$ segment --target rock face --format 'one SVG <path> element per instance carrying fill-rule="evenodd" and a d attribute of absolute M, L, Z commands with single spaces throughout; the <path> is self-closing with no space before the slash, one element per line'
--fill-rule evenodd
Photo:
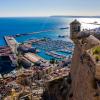
<path fill-rule="evenodd" d="M 62 77 L 62 78 L 55 80 L 52 81 L 47 83 L 45 91 L 43 95 L 43 100 L 67 100 L 68 96 L 68 93 L 70 89 L 70 82 L 72 81 L 69 81 L 68 77 Z"/>
<path fill-rule="evenodd" d="M 69 100 L 95 100 L 95 89 L 94 84 L 95 86 L 94 81 L 95 83 L 94 78 L 94 74 L 92 70 L 92 66 L 94 65 L 90 60 L 88 61 L 86 57 L 83 58 L 83 60 L 87 60 L 83 62 L 81 58 L 83 52 L 82 51 L 78 46 L 77 44 L 75 47 L 73 58 L 72 61 L 71 72 L 71 76 L 72 80 L 71 89 L 69 95 Z M 91 66 L 89 66 L 89 63 L 87 62 L 90 62 Z"/>

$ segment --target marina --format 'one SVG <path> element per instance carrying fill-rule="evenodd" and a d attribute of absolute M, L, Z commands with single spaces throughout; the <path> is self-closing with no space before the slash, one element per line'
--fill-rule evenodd
<path fill-rule="evenodd" d="M 64 59 L 68 56 L 63 54 L 65 53 L 65 54 L 67 53 L 68 55 L 68 51 L 69 53 L 70 51 L 69 56 L 71 56 L 73 49 L 72 51 L 73 45 L 70 41 L 70 45 L 69 46 L 69 42 L 64 41 L 60 40 L 55 40 L 48 38 L 36 39 L 32 39 L 28 41 L 23 42 L 25 43 L 25 47 L 24 45 L 20 46 L 19 47 L 20 43 L 17 42 L 14 37 L 8 36 L 6 36 L 5 39 L 9 47 L 11 48 L 12 52 L 16 54 L 18 52 L 17 49 L 18 47 L 20 51 L 21 49 L 23 53 L 24 52 L 27 52 L 24 56 L 26 58 L 32 62 L 33 63 L 39 61 L 41 59 L 47 59 L 43 57 L 44 54 L 42 53 L 42 50 L 46 51 L 44 53 L 45 53 L 45 57 L 47 56 L 50 58 L 46 60 L 48 60 L 53 59 L 51 58 L 57 59 L 59 60 Z M 34 45 L 32 46 L 34 47 L 32 51 L 36 49 L 34 48 L 38 49 L 39 52 L 37 52 L 36 51 L 37 57 L 34 53 L 36 52 L 33 53 L 28 53 L 28 50 L 30 48 L 32 48 L 31 45 Z M 32 44 L 30 45 L 28 46 L 27 44 Z M 58 53 L 60 52 L 65 52 L 63 53 Z M 43 54 L 41 55 L 40 55 L 41 53 Z M 50 56 L 52 57 L 49 57 Z"/>
<path fill-rule="evenodd" d="M 46 38 L 42 39 L 36 42 L 32 42 L 33 47 L 35 47 L 41 51 L 38 53 L 36 53 L 42 56 L 42 54 L 45 59 L 46 57 L 46 56 L 50 58 L 46 58 L 50 60 L 51 58 L 51 57 L 57 59 L 59 59 L 59 60 L 63 58 L 63 59 L 67 57 L 72 55 L 73 50 L 74 46 L 71 42 L 68 42 L 60 40 L 54 40 L 49 38 Z M 50 57 L 48 56 L 52 56 Z"/>
<path fill-rule="evenodd" d="M 39 66 L 50 66 L 48 65 L 52 66 L 49 64 L 45 63 L 45 61 L 47 62 L 52 59 L 55 59 L 61 61 L 59 60 L 64 60 L 65 58 L 68 59 L 67 54 L 68 56 L 68 52 L 66 55 L 65 54 L 61 54 L 57 52 L 60 51 L 58 52 L 63 52 L 67 53 L 66 48 L 68 51 L 68 47 L 71 48 L 73 45 L 74 44 L 68 45 L 69 43 L 66 42 L 61 40 L 53 40 L 49 38 L 33 39 L 32 39 L 28 41 L 26 41 L 22 44 L 18 42 L 17 41 L 14 37 L 10 36 L 6 36 L 4 37 L 6 42 L 8 46 L 1 46 L 0 52 L 0 56 L 2 57 L 4 56 L 9 57 L 9 58 L 11 62 L 8 65 L 10 66 L 7 68 L 11 67 L 10 70 L 13 70 L 18 64 L 18 59 L 21 61 L 22 65 L 26 68 L 32 66 L 35 62 L 39 62 L 42 64 Z M 22 52 L 25 54 L 21 56 L 20 59 L 19 59 L 17 55 L 18 55 L 18 52 Z M 2 71 L 5 67 L 2 70 L 2 66 L 0 70 Z M 69 49 L 70 51 L 71 52 L 72 49 Z M 71 55 L 72 55 L 71 53 L 69 54 Z M 44 56 L 45 53 L 45 58 Z M 37 51 L 38 49 L 38 53 Z M 43 49 L 44 51 L 42 51 Z M 42 53 L 44 52 L 44 54 Z M 48 56 L 48 60 L 47 58 Z"/>

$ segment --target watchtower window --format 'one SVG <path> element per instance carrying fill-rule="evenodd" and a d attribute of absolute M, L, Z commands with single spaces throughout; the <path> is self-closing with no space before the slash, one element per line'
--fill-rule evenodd
<path fill-rule="evenodd" d="M 78 27 L 73 27 L 72 30 L 74 31 L 78 31 L 79 33 L 80 29 L 80 26 L 76 26 Z"/>
<path fill-rule="evenodd" d="M 78 26 L 78 31 L 82 31 L 80 29 L 80 26 Z"/>

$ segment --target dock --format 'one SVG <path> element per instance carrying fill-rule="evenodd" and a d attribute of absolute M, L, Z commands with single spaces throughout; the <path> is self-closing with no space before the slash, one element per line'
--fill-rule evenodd
<path fill-rule="evenodd" d="M 66 58 L 66 56 L 59 54 L 53 51 L 49 51 L 51 52 L 46 52 L 46 54 L 59 59 Z"/>
<path fill-rule="evenodd" d="M 4 38 L 8 46 L 11 48 L 12 52 L 16 54 L 17 52 L 17 48 L 19 45 L 19 44 L 14 38 L 9 36 L 5 36 Z"/>
<path fill-rule="evenodd" d="M 8 36 L 6 36 L 4 37 L 8 45 L 11 49 L 12 53 L 14 54 L 14 58 L 18 58 L 16 57 L 18 56 L 15 57 L 15 56 L 17 53 L 17 49 L 20 43 L 17 42 L 14 37 Z M 23 56 L 32 63 L 39 61 L 41 58 L 33 53 L 27 53 Z"/>
<path fill-rule="evenodd" d="M 19 44 L 14 38 L 9 36 L 5 36 L 4 38 L 8 46 L 11 50 L 12 53 L 7 56 L 9 56 L 11 61 L 12 61 L 13 66 L 17 66 L 17 55 L 16 57 L 17 52 L 17 48 L 19 45 Z"/>
<path fill-rule="evenodd" d="M 16 38 L 17 37 L 18 37 L 30 35 L 41 33 L 48 32 L 56 31 L 68 29 L 70 27 L 60 27 L 62 28 L 55 29 L 51 29 L 38 31 L 29 33 L 25 33 L 21 34 L 19 33 L 12 36 Z"/>

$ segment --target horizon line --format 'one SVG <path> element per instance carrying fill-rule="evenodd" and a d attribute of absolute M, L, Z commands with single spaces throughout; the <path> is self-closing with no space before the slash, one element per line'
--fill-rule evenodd
<path fill-rule="evenodd" d="M 4 18 L 15 17 L 100 17 L 100 15 L 46 15 L 48 16 L 44 15 L 46 16 L 0 16 L 0 18 Z"/>

